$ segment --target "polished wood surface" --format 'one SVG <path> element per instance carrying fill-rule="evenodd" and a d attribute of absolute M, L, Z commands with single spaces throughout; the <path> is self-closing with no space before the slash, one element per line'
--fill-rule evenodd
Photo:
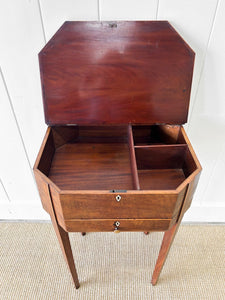
<path fill-rule="evenodd" d="M 49 204 L 50 209 L 49 213 L 51 218 L 52 223 L 54 227 L 59 243 L 64 256 L 65 260 L 66 261 L 71 274 L 76 288 L 77 290 L 80 286 L 80 285 L 75 265 L 74 261 L 71 247 L 68 233 L 62 229 L 60 225 L 58 223 L 51 197 L 50 190 L 49 193 Z"/>
<path fill-rule="evenodd" d="M 66 144 L 56 150 L 52 163 L 51 169 L 48 177 L 62 189 L 73 190 L 106 190 L 121 189 L 128 190 L 133 189 L 133 184 L 132 179 L 128 145 L 121 143 L 75 143 L 71 144 Z"/>
<path fill-rule="evenodd" d="M 76 287 L 80 287 L 79 284 L 67 232 L 78 232 L 115 231 L 115 222 L 119 221 L 119 231 L 165 231 L 162 245 L 152 278 L 152 285 L 156 284 L 160 273 L 183 215 L 190 205 L 198 180 L 201 168 L 183 128 L 178 126 L 159 125 L 149 126 L 63 126 L 49 127 L 39 153 L 34 167 L 34 171 L 43 206 L 50 215 L 57 235 Z M 122 196 L 120 201 L 115 200 L 118 195 Z"/>
<path fill-rule="evenodd" d="M 88 232 L 113 232 L 115 228 L 114 222 L 119 220 L 120 224 L 119 229 L 121 232 L 140 231 L 164 231 L 169 229 L 171 223 L 171 219 L 122 219 L 116 218 L 118 219 L 87 219 L 89 220 L 81 219 L 77 219 L 65 220 L 65 227 L 68 232 L 75 232 L 80 231 L 80 227 L 81 228 Z"/>
<path fill-rule="evenodd" d="M 182 169 L 182 168 L 184 161 L 184 156 L 188 147 L 185 145 L 181 147 L 179 146 L 173 145 L 173 147 L 168 146 L 164 146 L 162 147 L 159 145 L 158 147 L 154 146 L 155 147 L 148 146 L 150 147 L 136 148 L 135 150 L 138 170 L 155 169 Z"/>
<path fill-rule="evenodd" d="M 182 169 L 157 169 L 153 170 L 138 170 L 138 175 L 140 184 L 140 188 L 144 190 L 164 190 L 175 189 L 183 182 L 185 178 L 184 173 Z"/>
<path fill-rule="evenodd" d="M 161 145 L 165 144 L 166 145 L 181 144 L 180 139 L 179 141 L 179 136 L 183 136 L 180 133 L 180 126 L 168 125 L 144 125 L 142 126 L 132 126 L 132 129 L 134 141 L 134 145 L 137 146 L 152 145 L 156 144 L 156 145 L 160 144 Z M 185 141 L 183 141 L 183 144 L 185 144 Z"/>
<path fill-rule="evenodd" d="M 152 285 L 154 285 L 156 284 L 163 266 L 165 262 L 167 256 L 171 246 L 177 230 L 179 226 L 177 223 L 171 228 L 171 229 L 165 232 L 162 243 L 157 261 L 155 267 L 151 281 Z"/>
<path fill-rule="evenodd" d="M 143 21 L 129 22 L 117 21 L 119 22 L 65 22 L 63 25 L 42 50 L 39 55 L 44 107 L 46 123 L 50 125 L 63 124 L 95 125 L 100 124 L 153 124 L 157 123 L 182 124 L 186 122 L 187 118 L 194 60 L 194 53 L 170 24 L 166 21 Z"/>
<path fill-rule="evenodd" d="M 197 183 L 198 182 L 200 173 L 198 173 L 198 175 L 191 181 L 190 182 L 185 190 L 184 199 L 180 209 L 176 223 L 167 231 L 164 234 L 164 235 L 161 247 L 159 253 L 158 257 L 152 277 L 152 283 L 154 286 L 157 282 L 162 269 L 170 249 L 172 245 L 172 243 L 178 230 L 184 214 L 189 206 L 193 196 Z"/>
<path fill-rule="evenodd" d="M 168 219 L 172 218 L 178 195 L 176 192 L 172 194 L 168 191 L 164 193 L 159 193 L 143 192 L 141 195 L 138 191 L 132 193 L 126 192 L 111 193 L 107 191 L 100 193 L 93 191 L 90 193 L 63 193 L 63 191 L 59 194 L 59 199 L 53 199 L 54 203 L 60 202 L 63 214 L 62 215 L 64 219 L 70 219 L 75 218 L 82 219 L 95 218 L 100 219 L 104 213 L 104 218 L 154 218 L 163 218 Z M 121 196 L 119 203 L 116 199 L 117 194 Z"/>

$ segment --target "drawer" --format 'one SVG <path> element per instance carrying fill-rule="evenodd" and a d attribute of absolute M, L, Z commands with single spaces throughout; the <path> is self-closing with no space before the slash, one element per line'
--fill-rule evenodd
<path fill-rule="evenodd" d="M 172 219 L 178 212 L 180 207 L 185 193 L 185 189 L 179 194 L 175 192 L 161 192 L 159 191 L 154 193 L 142 192 L 113 193 L 101 192 L 77 192 L 57 193 L 54 188 L 50 188 L 53 201 L 58 213 L 65 219 L 101 219 L 104 215 L 104 219 L 120 218 L 124 219 L 128 218 L 141 219 Z"/>
<path fill-rule="evenodd" d="M 145 219 L 134 219 L 136 220 L 128 219 L 97 219 L 87 220 L 79 219 L 73 220 L 65 220 L 61 225 L 66 231 L 71 232 L 78 232 L 82 231 L 87 232 L 113 232 L 115 229 L 115 222 L 119 222 L 118 230 L 122 232 L 129 231 L 165 231 L 169 229 L 171 223 L 171 219 L 151 219 L 153 220 Z"/>

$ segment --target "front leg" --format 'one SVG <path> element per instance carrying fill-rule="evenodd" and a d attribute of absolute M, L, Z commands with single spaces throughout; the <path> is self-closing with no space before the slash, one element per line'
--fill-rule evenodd
<path fill-rule="evenodd" d="M 179 225 L 177 222 L 172 228 L 165 232 L 159 254 L 155 267 L 153 274 L 151 283 L 154 285 L 156 284 L 163 266 L 164 264 L 170 248 L 171 246 Z"/>
<path fill-rule="evenodd" d="M 65 259 L 69 268 L 71 274 L 76 288 L 77 290 L 80 286 L 79 281 L 74 261 L 71 247 L 68 233 L 62 228 L 60 226 L 57 222 L 56 220 L 55 220 L 51 217 L 52 222 L 62 251 Z"/>
<path fill-rule="evenodd" d="M 76 288 L 77 290 L 80 286 L 79 281 L 74 261 L 68 233 L 59 225 L 57 220 L 53 204 L 50 191 L 49 192 L 50 203 L 49 208 L 49 212 L 53 226 L 57 236 L 59 243 L 65 259 L 69 268 L 71 274 Z"/>

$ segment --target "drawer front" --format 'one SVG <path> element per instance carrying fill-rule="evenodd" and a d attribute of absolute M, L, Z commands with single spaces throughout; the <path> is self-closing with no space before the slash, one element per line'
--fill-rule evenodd
<path fill-rule="evenodd" d="M 173 219 L 173 213 L 178 202 L 182 200 L 177 194 L 168 193 L 156 194 L 158 193 L 151 194 L 139 193 L 141 194 L 127 193 L 99 193 L 91 194 L 80 193 L 76 194 L 60 194 L 58 201 L 60 200 L 61 214 L 64 219 L 119 219 Z"/>
<path fill-rule="evenodd" d="M 169 229 L 171 221 L 170 219 L 150 219 L 152 220 L 144 219 L 140 220 L 139 218 L 134 220 L 130 219 L 96 219 L 88 220 L 76 219 L 71 220 L 64 220 L 64 224 L 60 224 L 66 231 L 71 232 L 113 232 L 115 229 L 115 222 L 119 222 L 118 230 L 122 232 L 129 231 L 165 231 Z"/>

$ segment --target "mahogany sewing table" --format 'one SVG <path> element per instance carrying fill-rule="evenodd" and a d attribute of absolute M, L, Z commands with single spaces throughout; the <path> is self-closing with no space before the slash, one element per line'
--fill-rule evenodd
<path fill-rule="evenodd" d="M 64 23 L 41 51 L 39 57 L 45 117 L 48 128 L 34 167 L 34 172 L 43 206 L 50 216 L 62 250 L 77 289 L 79 284 L 71 249 L 68 232 L 129 231 L 165 231 L 164 236 L 151 283 L 155 285 L 174 237 L 185 212 L 190 206 L 200 173 L 201 167 L 192 147 L 182 126 L 187 120 L 195 53 L 167 21 L 87 22 L 72 22 Z"/>

